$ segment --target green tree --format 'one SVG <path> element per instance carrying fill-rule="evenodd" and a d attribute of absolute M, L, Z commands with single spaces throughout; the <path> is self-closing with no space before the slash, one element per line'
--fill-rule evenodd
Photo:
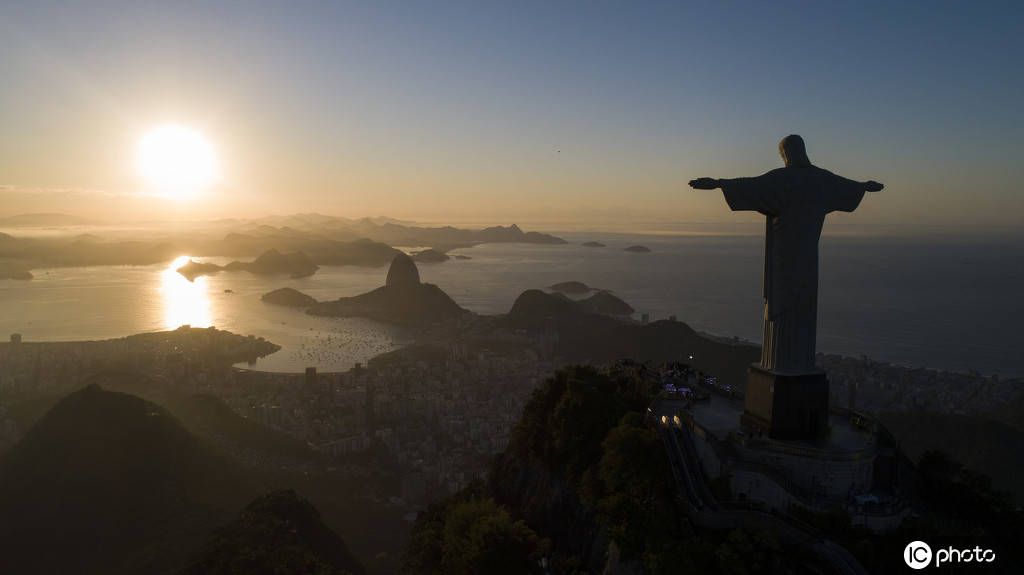
<path fill-rule="evenodd" d="M 447 515 L 443 531 L 441 570 L 445 575 L 472 575 L 481 574 L 508 575 L 540 572 L 538 561 L 547 545 L 522 521 L 513 521 L 510 514 L 490 499 L 469 501 L 455 505 Z"/>

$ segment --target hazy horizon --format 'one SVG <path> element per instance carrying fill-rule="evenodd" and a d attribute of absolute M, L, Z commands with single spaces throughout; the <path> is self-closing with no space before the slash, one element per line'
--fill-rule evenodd
<path fill-rule="evenodd" d="M 1024 77 L 1014 58 L 1023 48 L 1014 24 L 1021 9 L 1013 2 L 934 10 L 930 4 L 693 6 L 656 2 L 636 6 L 560 3 L 347 4 L 284 10 L 270 2 L 234 7 L 103 3 L 88 7 L 32 3 L 6 6 L 0 25 L 0 73 L 6 87 L 0 99 L 0 197 L 4 214 L 61 210 L 97 218 L 112 211 L 133 219 L 252 217 L 310 207 L 335 215 L 377 215 L 436 222 L 758 221 L 755 214 L 730 214 L 718 194 L 688 189 L 691 178 L 753 176 L 781 166 L 775 144 L 788 133 L 804 135 L 812 162 L 849 178 L 882 181 L 887 190 L 866 200 L 855 215 L 833 215 L 835 223 L 1014 225 L 1024 208 L 1024 166 L 1014 158 L 1024 128 L 1018 104 Z M 157 189 L 162 182 L 140 177 L 136 156 L 145 136 L 168 124 L 194 132 L 210 151 L 209 180 L 196 194 Z M 764 61 L 764 54 L 779 49 L 783 59 Z"/>
<path fill-rule="evenodd" d="M 705 221 L 627 219 L 623 220 L 582 220 L 497 218 L 493 220 L 460 220 L 456 219 L 396 218 L 388 214 L 347 215 L 316 212 L 270 213 L 249 217 L 197 218 L 138 218 L 106 219 L 65 212 L 30 212 L 8 213 L 0 211 L 0 231 L 16 237 L 75 235 L 92 231 L 110 231 L 121 237 L 130 236 L 137 231 L 140 238 L 157 231 L 166 232 L 192 228 L 220 229 L 250 222 L 269 222 L 307 215 L 314 215 L 353 221 L 370 220 L 378 223 L 386 221 L 417 227 L 439 227 L 448 226 L 466 229 L 482 229 L 487 227 L 516 225 L 525 231 L 588 233 L 614 233 L 659 236 L 764 236 L 764 218 L 758 216 Z M 830 219 L 822 231 L 822 237 L 854 236 L 873 237 L 885 236 L 916 237 L 948 236 L 964 238 L 1016 237 L 1024 234 L 1024 224 L 981 225 L 972 223 L 863 223 L 848 218 L 838 222 Z M 8 218 L 35 217 L 80 217 L 82 222 L 73 224 L 57 223 L 6 225 Z"/>

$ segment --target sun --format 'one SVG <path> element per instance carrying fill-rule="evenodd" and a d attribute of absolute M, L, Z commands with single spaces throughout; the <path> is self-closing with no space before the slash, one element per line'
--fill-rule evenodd
<path fill-rule="evenodd" d="M 151 130 L 141 137 L 136 148 L 136 166 L 140 174 L 155 190 L 158 194 L 174 197 L 187 197 L 207 189 L 219 178 L 220 173 L 215 150 L 211 142 L 199 131 L 179 125 L 164 125 Z"/>

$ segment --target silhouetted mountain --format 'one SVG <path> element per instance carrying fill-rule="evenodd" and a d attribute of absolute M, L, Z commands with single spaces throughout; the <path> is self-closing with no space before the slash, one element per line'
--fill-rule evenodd
<path fill-rule="evenodd" d="M 584 315 L 597 314 L 628 316 L 635 311 L 626 302 L 606 291 L 600 291 L 586 299 L 572 300 L 559 291 L 550 294 L 539 290 L 527 290 L 518 297 L 508 315 L 508 318 L 525 320 L 556 317 L 567 318 Z M 580 282 L 565 282 L 551 287 L 554 289 L 561 288 L 573 294 L 592 290 Z"/>
<path fill-rule="evenodd" d="M 224 266 L 225 270 L 241 269 L 252 273 L 264 275 L 287 274 L 294 279 L 314 274 L 319 267 L 304 252 L 298 252 L 287 254 L 283 254 L 274 249 L 270 249 L 251 262 L 232 262 Z"/>
<path fill-rule="evenodd" d="M 641 245 L 635 245 L 633 246 L 627 247 L 624 251 L 636 253 L 648 253 L 652 251 L 648 247 Z"/>
<path fill-rule="evenodd" d="M 484 242 L 517 242 L 550 244 L 563 244 L 568 243 L 563 239 L 552 235 L 535 232 L 524 232 L 515 224 L 505 227 L 501 226 L 497 226 L 486 228 L 476 233 L 477 240 Z"/>
<path fill-rule="evenodd" d="M 566 243 L 561 238 L 535 232 L 524 232 L 515 225 L 477 230 L 458 229 L 453 227 L 428 228 L 411 226 L 383 218 L 354 221 L 315 214 L 295 216 L 278 216 L 235 226 L 220 239 L 214 239 L 231 221 L 222 221 L 214 228 L 199 233 L 192 231 L 176 233 L 142 233 L 135 241 L 86 241 L 65 237 L 9 238 L 0 242 L 0 276 L 30 279 L 30 270 L 43 267 L 110 265 L 148 265 L 171 261 L 183 253 L 196 257 L 215 256 L 249 257 L 273 250 L 282 255 L 302 251 L 313 265 L 352 265 L 376 267 L 386 265 L 398 251 L 385 242 L 397 245 L 430 245 L 440 254 L 457 247 L 467 247 L 486 242 L 519 242 L 549 244 Z M 51 219 L 53 223 L 45 224 L 46 218 L 33 219 L 28 216 L 18 216 L 5 220 L 14 223 L 5 225 L 77 225 L 85 222 L 72 219 Z M 262 271 L 259 265 L 253 268 L 254 273 L 286 273 L 299 276 L 314 272 L 309 265 L 277 271 L 276 263 L 269 271 Z"/>
<path fill-rule="evenodd" d="M 5 549 L 0 555 L 0 573 L 159 573 L 173 571 L 208 535 L 211 528 L 223 522 L 255 493 L 255 488 L 240 470 L 192 436 L 162 407 L 127 394 L 105 391 L 93 384 L 59 401 L 0 461 L 0 540 Z"/>
<path fill-rule="evenodd" d="M 269 292 L 261 296 L 261 301 L 272 304 L 294 307 L 307 308 L 316 304 L 317 300 L 310 296 L 292 288 L 286 287 Z"/>
<path fill-rule="evenodd" d="M 567 281 L 555 284 L 550 287 L 553 291 L 570 294 L 582 294 L 593 290 L 594 289 L 579 281 Z"/>
<path fill-rule="evenodd" d="M 517 298 L 508 314 L 498 320 L 511 327 L 537 333 L 558 333 L 558 341 L 554 352 L 568 363 L 601 363 L 623 357 L 629 357 L 642 361 L 650 360 L 658 362 L 694 356 L 693 363 L 702 370 L 716 375 L 723 381 L 741 390 L 745 382 L 747 366 L 759 359 L 759 348 L 748 344 L 722 342 L 703 337 L 684 323 L 675 321 L 659 321 L 641 324 L 601 313 L 594 313 L 594 307 L 619 307 L 607 296 L 602 296 L 590 306 L 574 301 L 559 293 L 550 294 L 539 290 L 527 290 Z"/>
<path fill-rule="evenodd" d="M 535 232 L 523 232 L 517 225 L 489 227 L 481 230 L 460 229 L 448 226 L 434 228 L 420 227 L 387 223 L 380 224 L 366 220 L 361 220 L 348 228 L 367 237 L 395 245 L 428 245 L 443 251 L 457 247 L 466 247 L 482 243 L 520 243 L 563 244 L 568 242 L 552 235 Z"/>
<path fill-rule="evenodd" d="M 411 257 L 403 253 L 399 253 L 394 256 L 388 271 L 385 284 L 387 286 L 412 285 L 416 285 L 420 283 L 420 278 L 418 269 Z"/>
<path fill-rule="evenodd" d="M 235 520 L 218 530 L 196 561 L 184 571 L 184 575 L 276 575 L 284 573 L 328 575 L 362 575 L 365 571 L 361 564 L 354 558 L 341 538 L 324 525 L 319 513 L 311 504 L 291 490 L 279 490 L 260 497 L 248 505 Z"/>
<path fill-rule="evenodd" d="M 265 275 L 287 274 L 293 278 L 305 277 L 314 274 L 319 267 L 306 254 L 299 252 L 283 254 L 274 249 L 269 249 L 251 262 L 234 261 L 222 266 L 210 263 L 199 262 L 192 260 L 180 267 L 176 271 L 191 281 L 200 276 L 207 275 L 221 271 L 247 271 L 254 274 Z"/>
<path fill-rule="evenodd" d="M 537 289 L 530 289 L 520 294 L 515 301 L 508 315 L 511 320 L 525 320 L 542 319 L 552 317 L 562 317 L 575 315 L 581 312 L 572 301 L 564 297 L 558 297 L 559 294 L 549 294 Z"/>
<path fill-rule="evenodd" d="M 320 303 L 308 309 L 307 314 L 340 317 L 359 316 L 397 324 L 424 325 L 453 318 L 470 313 L 459 306 L 436 285 L 420 283 L 418 271 L 412 259 L 403 252 L 395 256 L 387 276 L 386 285 L 361 295 Z"/>
<path fill-rule="evenodd" d="M 575 302 L 582 308 L 593 313 L 623 316 L 630 316 L 635 310 L 629 304 L 607 291 L 599 291 L 588 298 Z"/>
<path fill-rule="evenodd" d="M 324 265 L 353 265 L 371 267 L 376 267 L 387 265 L 398 251 L 387 244 L 364 238 L 348 242 L 327 241 L 310 243 L 303 248 L 317 263 Z"/>
<path fill-rule="evenodd" d="M 190 281 L 194 281 L 198 277 L 215 273 L 220 272 L 223 268 L 216 264 L 201 262 L 191 259 L 186 263 L 175 270 Z"/>

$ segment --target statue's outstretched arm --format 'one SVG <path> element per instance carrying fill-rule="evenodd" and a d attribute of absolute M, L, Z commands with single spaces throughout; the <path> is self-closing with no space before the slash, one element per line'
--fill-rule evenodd
<path fill-rule="evenodd" d="M 705 177 L 692 180 L 688 183 L 693 189 L 707 190 L 712 190 L 720 187 L 720 180 Z"/>

